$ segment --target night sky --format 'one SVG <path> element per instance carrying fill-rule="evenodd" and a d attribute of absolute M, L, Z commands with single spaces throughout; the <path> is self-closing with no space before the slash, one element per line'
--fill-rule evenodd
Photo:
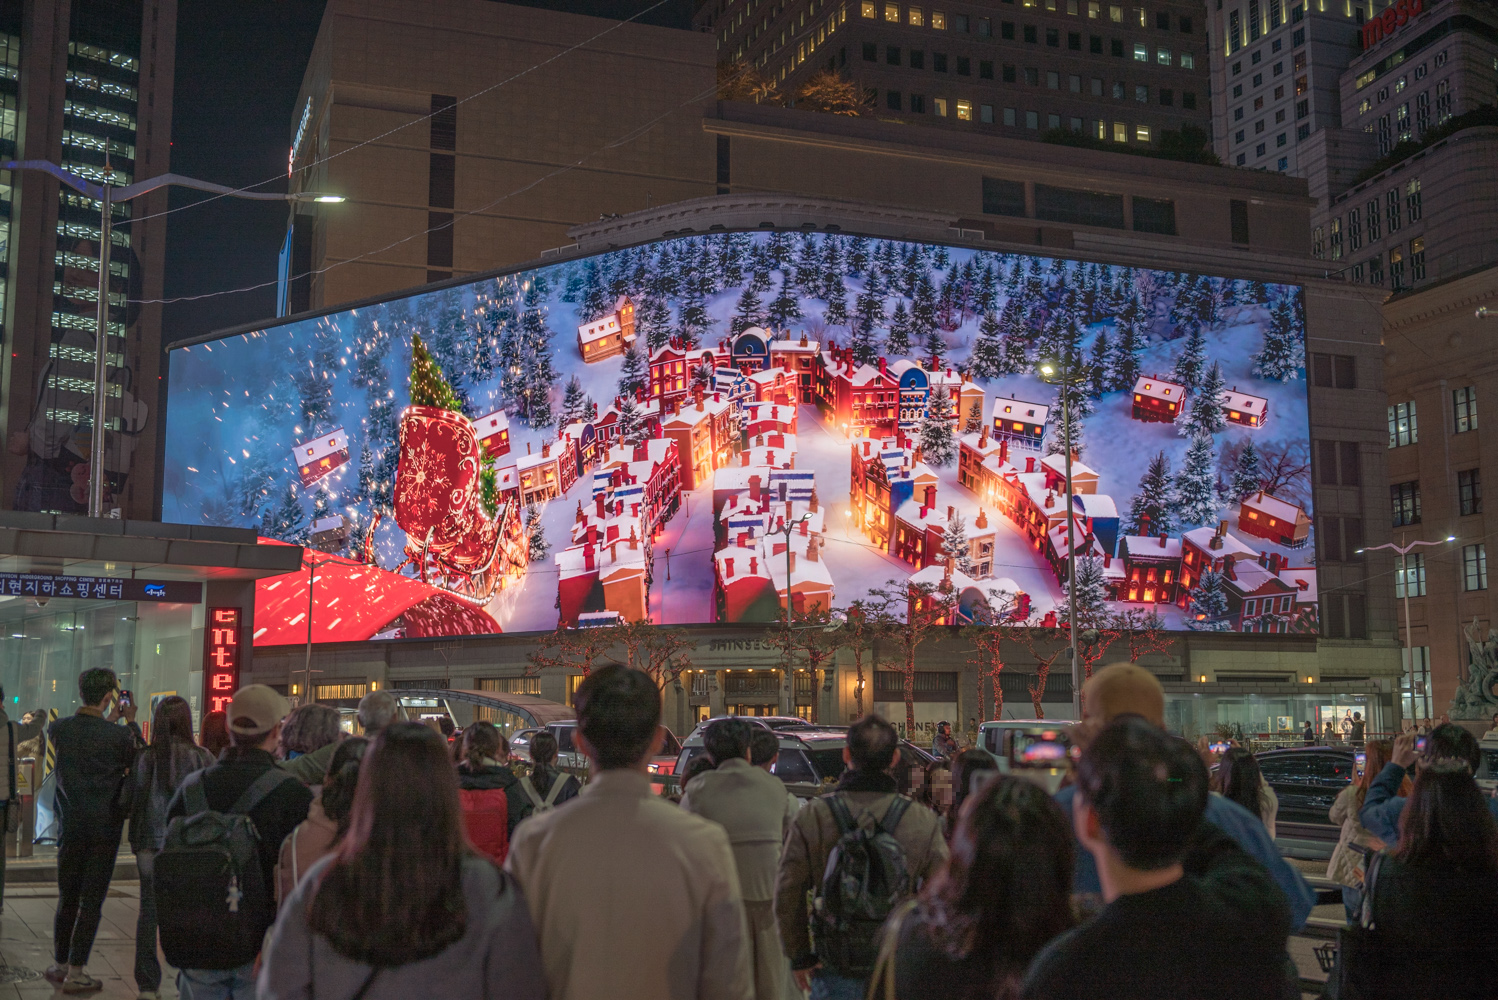
<path fill-rule="evenodd" d="M 171 170 L 181 174 L 239 187 L 277 176 L 279 181 L 258 190 L 282 190 L 294 103 L 325 6 L 324 0 L 192 0 L 178 5 L 178 42 Z M 278 253 L 285 234 L 288 206 L 283 203 L 259 203 L 227 198 L 174 214 L 169 223 L 165 289 L 167 298 L 194 295 L 275 281 Z M 275 312 L 275 286 L 165 307 L 163 345 L 214 330 L 270 318 Z M 657 0 L 573 0 L 522 5 L 623 19 Z M 640 22 L 680 28 L 689 27 L 693 0 L 672 0 L 641 18 Z M 172 208 L 202 200 L 199 194 L 173 188 Z M 473 80 L 475 91 L 493 81 Z"/>

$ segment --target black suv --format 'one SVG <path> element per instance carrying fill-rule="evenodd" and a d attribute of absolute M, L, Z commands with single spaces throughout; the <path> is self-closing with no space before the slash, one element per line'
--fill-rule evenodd
<path fill-rule="evenodd" d="M 1313 747 L 1294 747 L 1265 751 L 1255 755 L 1263 776 L 1276 795 L 1279 803 L 1278 819 L 1283 822 L 1330 825 L 1329 810 L 1338 794 L 1356 778 L 1355 752 L 1349 748 Z"/>

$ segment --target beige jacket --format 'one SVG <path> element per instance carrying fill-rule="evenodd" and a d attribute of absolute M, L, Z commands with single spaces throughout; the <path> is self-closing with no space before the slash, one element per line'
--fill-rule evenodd
<path fill-rule="evenodd" d="M 775 897 L 775 906 L 783 947 L 794 969 L 810 968 L 815 962 L 808 927 L 808 893 L 818 892 L 831 850 L 840 837 L 836 820 L 824 796 L 807 803 L 795 817 L 784 844 Z M 911 803 L 893 833 L 904 849 L 913 891 L 939 869 L 949 855 L 939 816 L 920 803 Z M 855 823 L 873 822 L 883 818 L 898 792 L 894 780 L 887 774 L 865 775 L 853 769 L 845 772 L 834 793 L 844 797 Z"/>
<path fill-rule="evenodd" d="M 1382 841 L 1361 825 L 1358 815 L 1363 803 L 1365 792 L 1355 781 L 1341 791 L 1330 808 L 1329 815 L 1331 822 L 1341 826 L 1339 841 L 1329 862 L 1326 877 L 1341 885 L 1353 888 L 1361 888 L 1363 881 L 1361 866 L 1364 857 L 1359 852 L 1350 848 L 1354 845 L 1379 850 L 1384 846 Z"/>
<path fill-rule="evenodd" d="M 516 828 L 505 867 L 517 876 L 539 937 L 550 1000 L 751 1000 L 753 987 L 742 895 L 729 840 L 722 828 L 653 795 L 646 775 L 617 769 L 596 775 L 566 807 L 532 817 Z"/>
<path fill-rule="evenodd" d="M 720 824 L 727 832 L 734 857 L 744 899 L 756 901 L 773 900 L 780 854 L 785 835 L 797 810 L 780 779 L 742 759 L 732 759 L 696 777 L 688 785 L 680 804 L 683 809 Z"/>

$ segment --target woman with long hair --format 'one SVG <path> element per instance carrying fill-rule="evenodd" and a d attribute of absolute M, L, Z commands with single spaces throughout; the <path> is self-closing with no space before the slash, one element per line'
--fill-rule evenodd
<path fill-rule="evenodd" d="M 1341 827 L 1339 841 L 1329 862 L 1326 877 L 1342 886 L 1345 915 L 1349 921 L 1355 920 L 1360 912 L 1362 901 L 1364 852 L 1383 850 L 1384 842 L 1362 826 L 1358 816 L 1366 797 L 1369 785 L 1389 761 L 1392 753 L 1392 743 L 1388 741 L 1369 741 L 1365 747 L 1365 765 L 1355 780 L 1340 792 L 1330 808 L 1329 820 Z M 1412 786 L 1407 776 L 1397 794 L 1407 796 Z"/>
<path fill-rule="evenodd" d="M 1271 839 L 1276 836 L 1277 797 L 1263 777 L 1256 758 L 1249 750 L 1233 745 L 1224 753 L 1213 778 L 1215 789 L 1226 798 L 1236 802 L 1261 819 Z"/>
<path fill-rule="evenodd" d="M 370 741 L 362 737 L 353 737 L 340 742 L 334 752 L 320 790 L 309 807 L 308 817 L 291 832 L 282 843 L 277 865 L 276 892 L 277 905 L 281 905 L 315 862 L 332 851 L 347 832 L 361 761 Z"/>
<path fill-rule="evenodd" d="M 225 711 L 212 711 L 203 716 L 201 723 L 199 737 L 200 746 L 216 757 L 231 744 Z"/>
<path fill-rule="evenodd" d="M 885 938 L 870 997 L 884 1000 L 891 975 L 897 1000 L 1011 1000 L 1017 996 L 1028 964 L 1049 941 L 1075 924 L 1070 903 L 1074 860 L 1073 839 L 1065 813 L 1040 786 L 1012 776 L 1000 776 L 965 801 L 958 818 L 946 867 L 926 884 L 918 898 L 896 910 L 885 925 Z"/>
<path fill-rule="evenodd" d="M 497 864 L 503 864 L 508 852 L 509 835 L 518 819 L 515 799 L 519 793 L 519 782 L 504 762 L 508 760 L 508 747 L 504 736 L 492 722 L 480 719 L 465 729 L 463 740 L 463 759 L 457 767 L 459 794 L 464 823 L 470 843 Z"/>
<path fill-rule="evenodd" d="M 1389 982 L 1385 996 L 1492 997 L 1495 982 L 1490 958 L 1492 929 L 1498 922 L 1498 826 L 1467 762 L 1443 758 L 1420 767 L 1401 817 L 1399 842 L 1390 852 L 1373 859 L 1367 878 L 1367 921 L 1382 945 L 1399 959 L 1388 964 L 1387 974 L 1403 982 Z"/>
<path fill-rule="evenodd" d="M 166 697 L 156 706 L 151 725 L 151 742 L 137 756 L 131 775 L 132 789 L 129 841 L 136 858 L 141 890 L 137 921 L 134 975 L 141 998 L 155 1000 L 163 974 L 157 956 L 157 918 L 154 890 L 154 859 L 164 843 L 168 808 L 178 787 L 188 775 L 215 762 L 213 754 L 193 741 L 191 708 L 185 699 L 175 695 Z"/>
<path fill-rule="evenodd" d="M 547 994 L 536 935 L 518 884 L 466 844 L 456 776 L 443 738 L 422 724 L 397 722 L 378 733 L 361 763 L 348 830 L 336 850 L 313 866 L 283 905 L 263 955 L 257 994 L 260 1000 L 349 1000 L 408 1000 L 412 997 L 459 997 L 480 1000 L 540 1000 Z"/>
<path fill-rule="evenodd" d="M 555 736 L 546 729 L 534 734 L 529 748 L 532 764 L 532 772 L 519 783 L 532 808 L 532 812 L 544 812 L 576 797 L 580 790 L 580 785 L 575 776 L 563 772 L 557 767 L 558 745 Z"/>

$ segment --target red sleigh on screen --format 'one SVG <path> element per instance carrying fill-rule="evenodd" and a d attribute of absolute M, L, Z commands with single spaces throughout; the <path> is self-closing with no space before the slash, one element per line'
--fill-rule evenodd
<path fill-rule="evenodd" d="M 400 451 L 394 487 L 394 508 L 397 525 L 406 532 L 405 559 L 395 572 L 414 567 L 419 578 L 476 605 L 485 603 L 500 589 L 523 573 L 529 558 L 516 500 L 503 500 L 493 518 L 486 513 L 482 501 L 483 456 L 472 422 L 459 413 L 435 407 L 411 406 L 402 415 L 399 432 Z"/>

